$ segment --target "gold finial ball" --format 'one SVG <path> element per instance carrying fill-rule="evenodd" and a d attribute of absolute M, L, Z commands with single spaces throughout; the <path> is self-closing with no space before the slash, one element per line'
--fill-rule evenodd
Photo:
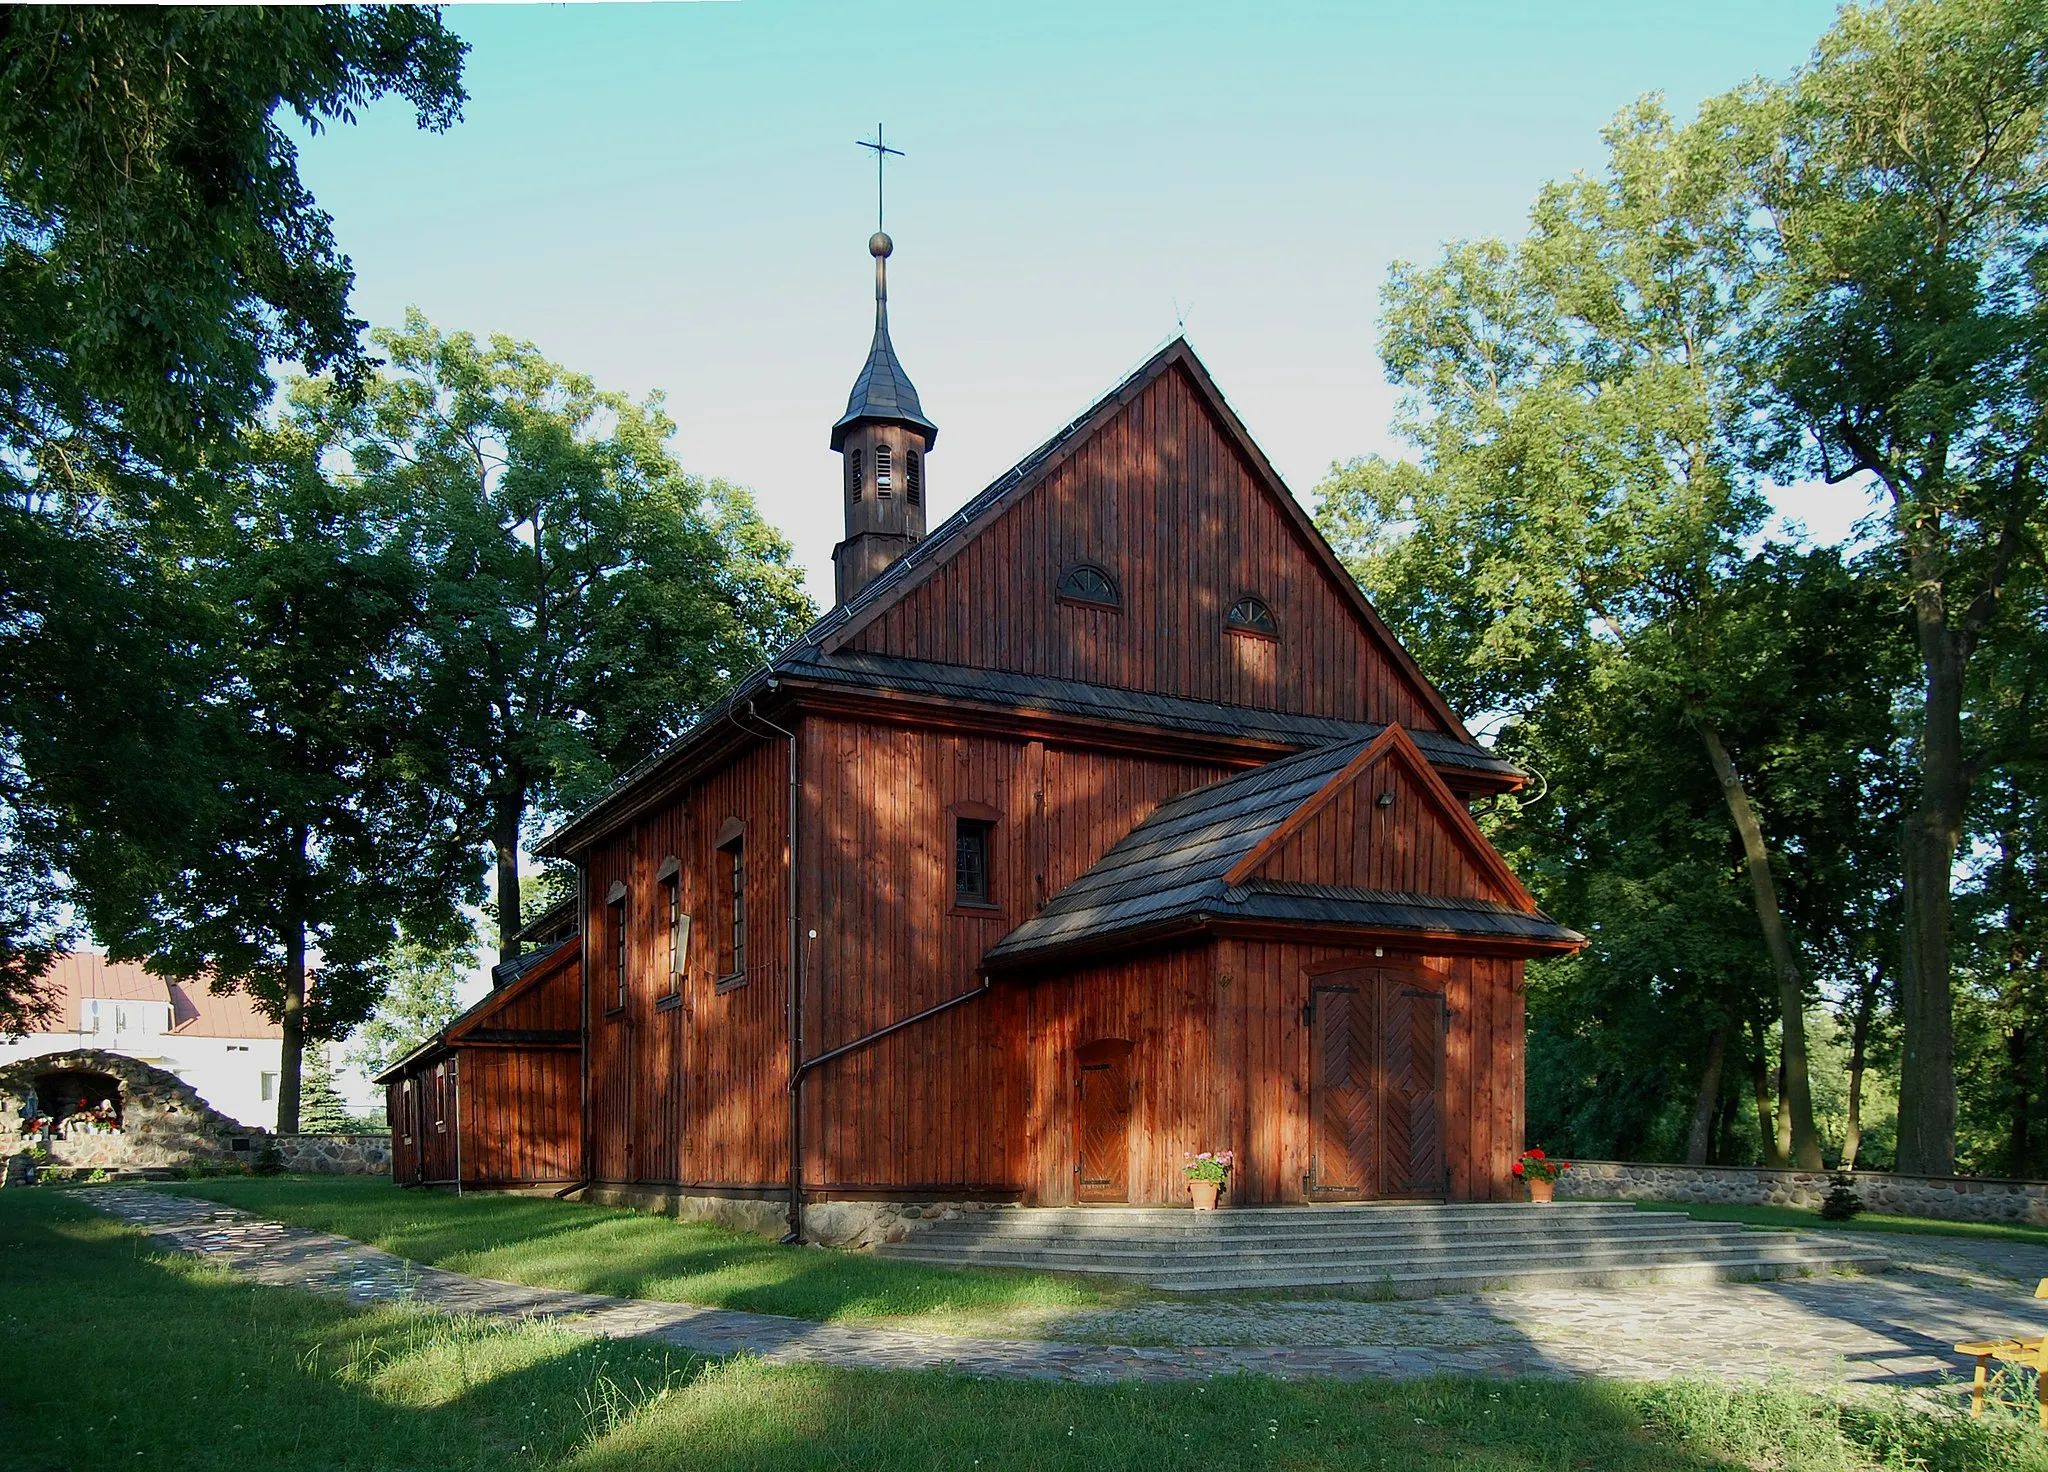
<path fill-rule="evenodd" d="M 893 243 L 890 237 L 885 233 L 877 231 L 871 238 L 869 245 L 871 255 L 879 259 L 885 259 L 893 253 Z"/>

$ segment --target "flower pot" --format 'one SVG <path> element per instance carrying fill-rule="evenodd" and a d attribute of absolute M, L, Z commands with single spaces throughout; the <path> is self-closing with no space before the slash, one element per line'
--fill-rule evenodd
<path fill-rule="evenodd" d="M 1193 1209 L 1200 1211 L 1212 1211 L 1217 1209 L 1221 1186 L 1220 1182 L 1195 1180 L 1189 1182 L 1192 1198 Z"/>
<path fill-rule="evenodd" d="M 1532 1203 L 1549 1203 L 1553 1201 L 1555 1182 L 1531 1179 L 1526 1182 Z"/>

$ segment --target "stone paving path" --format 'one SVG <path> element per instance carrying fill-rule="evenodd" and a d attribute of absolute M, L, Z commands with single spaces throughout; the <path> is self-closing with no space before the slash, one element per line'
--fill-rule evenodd
<path fill-rule="evenodd" d="M 810 1362 L 883 1369 L 944 1368 L 968 1374 L 1090 1382 L 1185 1379 L 1241 1371 L 1288 1377 L 1408 1378 L 1442 1372 L 1488 1376 L 1762 1379 L 1781 1374 L 1813 1387 L 1928 1388 L 1950 1381 L 1967 1367 L 1949 1348 L 1958 1338 L 2041 1330 L 2048 1308 L 2031 1300 L 2034 1277 L 2048 1275 L 2048 1251 L 1958 1239 L 1886 1238 L 1885 1246 L 1904 1248 L 1900 1270 L 1875 1277 L 1827 1277 L 1747 1284 L 1501 1293 L 1390 1303 L 1339 1300 L 1171 1302 L 1075 1315 L 1042 1329 L 1065 1339 L 949 1336 L 867 1325 L 830 1325 L 784 1317 L 527 1287 L 425 1267 L 347 1238 L 281 1225 L 212 1203 L 149 1190 L 103 1186 L 83 1198 L 176 1249 L 197 1254 L 257 1281 L 341 1295 L 362 1303 L 406 1302 L 437 1311 L 511 1319 L 539 1318 L 594 1335 L 645 1338 L 715 1357 L 747 1351 L 773 1363 Z M 1099 1341 L 1117 1337 L 1176 1341 L 1153 1348 Z"/>

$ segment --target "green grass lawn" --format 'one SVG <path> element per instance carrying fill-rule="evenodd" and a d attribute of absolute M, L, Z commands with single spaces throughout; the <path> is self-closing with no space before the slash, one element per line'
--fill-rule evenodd
<path fill-rule="evenodd" d="M 463 1196 L 398 1188 L 381 1178 L 314 1176 L 199 1180 L 165 1187 L 178 1194 L 213 1200 L 281 1221 L 354 1238 L 415 1261 L 464 1273 L 536 1286 L 763 1312 L 831 1322 L 888 1320 L 899 1326 L 961 1331 L 1027 1325 L 1079 1309 L 1130 1300 L 1140 1291 L 1058 1275 L 933 1267 L 854 1252 L 784 1247 L 760 1237 L 699 1222 L 546 1198 L 477 1193 Z"/>
<path fill-rule="evenodd" d="M 154 1250 L 142 1236 L 90 1210 L 81 1192 L 0 1191 L 0 1348 L 9 1372 L 0 1401 L 0 1462 L 14 1472 L 174 1472 L 532 1468 L 603 1472 L 655 1467 L 695 1472 L 851 1472 L 855 1469 L 1183 1472 L 1190 1467 L 1306 1472 L 1343 1469 L 1597 1469 L 1601 1472 L 1687 1472 L 1743 1467 L 1829 1472 L 1921 1467 L 1930 1472 L 2048 1472 L 2047 1443 L 2015 1420 L 1984 1424 L 1914 1412 L 1897 1400 L 1853 1408 L 1791 1390 L 1456 1380 L 1353 1386 L 1231 1378 L 1196 1384 L 1085 1387 L 708 1361 L 651 1346 L 580 1339 L 564 1328 L 467 1323 L 403 1307 L 364 1308 L 300 1291 L 242 1283 L 200 1260 Z"/>
<path fill-rule="evenodd" d="M 1636 1202 L 1638 1211 L 1684 1212 L 1702 1220 L 1801 1230 L 1854 1231 L 1963 1237 L 2009 1241 L 2048 1247 L 2048 1228 L 2000 1224 L 1960 1222 L 1865 1213 L 1844 1222 L 1822 1221 L 1817 1211 L 1790 1207 L 1698 1205 L 1681 1203 Z"/>

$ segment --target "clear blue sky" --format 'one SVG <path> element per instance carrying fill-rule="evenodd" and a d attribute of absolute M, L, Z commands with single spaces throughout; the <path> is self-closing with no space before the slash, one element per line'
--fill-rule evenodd
<path fill-rule="evenodd" d="M 394 103 L 306 143 L 302 169 L 358 270 L 357 312 L 381 325 L 414 304 L 441 326 L 520 336 L 611 389 L 666 392 L 685 465 L 754 487 L 765 513 L 792 536 L 820 603 L 830 603 L 830 550 L 839 533 L 836 460 L 826 445 L 871 333 L 874 170 L 854 141 L 880 123 L 909 156 L 889 169 L 893 338 L 941 434 L 929 466 L 934 513 L 949 511 L 1082 408 L 1173 332 L 1178 301 L 1191 339 L 1278 468 L 1304 499 L 1334 459 L 1394 447 L 1374 340 L 1378 293 L 1391 260 L 1432 256 L 1448 238 L 1519 234 L 1539 183 L 1600 166 L 1600 126 L 1638 95 L 1658 90 L 1684 116 L 1705 96 L 1800 63 L 1834 12 L 1818 0 L 1461 4 L 837 4 L 743 3 L 455 7 L 449 21 L 471 44 L 466 119 L 446 135 L 421 134 Z M 1787 503 L 1831 539 L 1861 507 L 1853 497 L 1812 495 Z"/>

